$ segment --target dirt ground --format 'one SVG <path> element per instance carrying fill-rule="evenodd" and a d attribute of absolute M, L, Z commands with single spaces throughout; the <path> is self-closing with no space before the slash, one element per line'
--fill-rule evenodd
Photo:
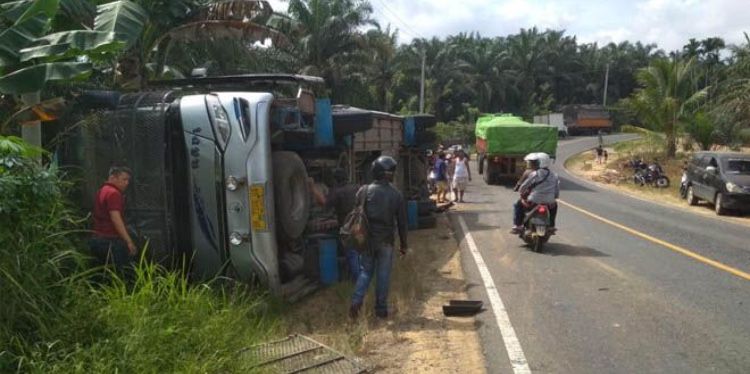
<path fill-rule="evenodd" d="M 318 292 L 294 306 L 295 310 L 285 318 L 284 329 L 287 333 L 299 333 L 307 335 L 346 354 L 358 357 L 376 373 L 479 373 L 486 372 L 475 319 L 471 317 L 445 317 L 442 312 L 442 306 L 452 299 L 466 299 L 466 283 L 463 277 L 458 244 L 454 238 L 447 216 L 439 215 L 437 228 L 409 232 L 410 250 L 406 257 L 395 257 L 390 296 L 392 315 L 385 321 L 374 316 L 372 286 L 363 308 L 364 315 L 356 321 L 349 320 L 347 313 L 353 285 L 344 282 Z"/>
<path fill-rule="evenodd" d="M 679 196 L 679 188 L 681 173 L 682 160 L 665 161 L 661 162 L 671 182 L 670 187 L 665 189 L 659 189 L 647 186 L 640 186 L 632 183 L 633 171 L 622 166 L 627 161 L 628 155 L 619 153 L 615 148 L 607 147 L 609 156 L 607 164 L 596 164 L 594 151 L 585 152 L 569 159 L 565 166 L 573 174 L 586 179 L 603 187 L 613 189 L 639 199 L 665 204 L 698 214 L 716 217 L 713 209 L 713 205 L 706 202 L 701 202 L 695 206 L 689 206 L 686 201 Z M 722 216 L 721 219 L 750 226 L 750 214 L 734 214 L 727 216 Z"/>

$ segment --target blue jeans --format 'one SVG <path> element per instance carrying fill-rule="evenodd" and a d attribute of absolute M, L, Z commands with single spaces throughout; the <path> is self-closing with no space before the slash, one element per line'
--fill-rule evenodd
<path fill-rule="evenodd" d="M 349 269 L 350 277 L 351 281 L 355 283 L 358 281 L 360 270 L 360 259 L 359 261 L 360 255 L 356 249 L 350 248 L 345 250 L 345 254 L 347 262 Z"/>
<path fill-rule="evenodd" d="M 361 305 L 364 301 L 370 282 L 375 273 L 377 277 L 376 288 L 376 300 L 375 309 L 378 314 L 388 313 L 388 306 L 387 302 L 393 258 L 393 246 L 389 244 L 382 244 L 373 248 L 373 253 L 364 253 L 360 255 L 361 270 L 358 278 L 352 298 L 352 305 Z"/>
<path fill-rule="evenodd" d="M 516 226 L 521 226 L 523 223 L 524 213 L 525 209 L 520 199 L 513 205 L 514 210 L 513 215 L 513 225 Z"/>

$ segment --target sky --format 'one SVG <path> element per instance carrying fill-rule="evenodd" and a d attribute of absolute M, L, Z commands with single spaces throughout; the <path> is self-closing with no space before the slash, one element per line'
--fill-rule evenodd
<path fill-rule="evenodd" d="M 715 36 L 722 37 L 729 44 L 744 44 L 744 32 L 750 32 L 750 0 L 532 0 L 369 0 L 374 9 L 373 17 L 384 27 L 388 25 L 399 30 L 399 41 L 406 44 L 414 38 L 444 37 L 462 32 L 477 32 L 484 37 L 503 36 L 516 33 L 521 29 L 536 26 L 540 29 L 566 30 L 566 35 L 575 35 L 580 43 L 597 42 L 601 44 L 624 41 L 654 43 L 667 52 L 682 48 L 690 38 L 702 39 Z M 276 11 L 286 11 L 287 6 L 284 1 L 274 0 L 270 4 Z"/>

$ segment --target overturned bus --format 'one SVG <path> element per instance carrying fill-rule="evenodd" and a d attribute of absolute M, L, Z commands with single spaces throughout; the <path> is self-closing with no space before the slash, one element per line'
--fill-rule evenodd
<path fill-rule="evenodd" d="M 126 221 L 143 246 L 148 243 L 147 255 L 155 261 L 170 266 L 188 265 L 191 276 L 204 279 L 221 275 L 265 284 L 273 293 L 288 299 L 294 299 L 318 288 L 319 268 L 318 238 L 335 232 L 337 224 L 331 215 L 312 205 L 307 180 L 312 176 L 324 189 L 336 167 L 348 170 L 352 178 L 360 183 L 368 182 L 367 165 L 382 153 L 400 157 L 406 168 L 400 168 L 399 186 L 408 198 L 422 198 L 426 170 L 414 170 L 414 165 L 426 165 L 418 146 L 404 141 L 404 135 L 413 140 L 415 127 L 423 130 L 435 122 L 431 115 L 406 118 L 354 108 L 332 106 L 329 100 L 316 98 L 311 88 L 322 83 L 320 78 L 295 75 L 247 75 L 243 76 L 200 78 L 162 82 L 149 91 L 120 95 L 112 93 L 89 95 L 108 108 L 86 116 L 80 132 L 61 148 L 60 159 L 80 174 L 82 206 L 90 207 L 95 192 L 112 164 L 125 164 L 134 170 L 134 180 L 126 194 Z"/>

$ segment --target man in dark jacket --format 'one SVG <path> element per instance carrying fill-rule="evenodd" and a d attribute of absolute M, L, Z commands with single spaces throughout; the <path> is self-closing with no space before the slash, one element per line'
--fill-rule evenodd
<path fill-rule="evenodd" d="M 381 156 L 372 163 L 372 174 L 375 181 L 369 185 L 362 187 L 356 195 L 365 194 L 365 211 L 369 224 L 368 239 L 370 250 L 360 256 L 360 272 L 352 299 L 350 310 L 350 316 L 354 318 L 358 316 L 373 274 L 377 276 L 375 312 L 377 316 L 383 318 L 388 317 L 388 306 L 387 302 L 393 258 L 394 242 L 394 228 L 398 228 L 400 243 L 400 251 L 402 255 L 406 254 L 408 246 L 407 241 L 407 221 L 404 200 L 400 192 L 391 184 L 398 163 L 390 156 Z"/>

